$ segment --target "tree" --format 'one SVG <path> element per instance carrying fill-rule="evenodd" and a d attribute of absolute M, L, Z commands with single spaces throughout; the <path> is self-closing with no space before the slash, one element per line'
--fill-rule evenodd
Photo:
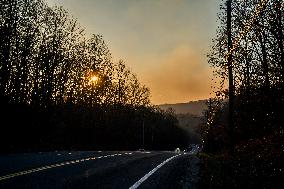
<path fill-rule="evenodd" d="M 283 54 L 283 20 L 283 1 L 258 1 L 250 0 L 248 1 L 227 1 L 227 6 L 221 6 L 221 11 L 219 14 L 220 25 L 217 31 L 216 37 L 213 41 L 212 49 L 208 56 L 208 63 L 215 69 L 214 74 L 221 79 L 220 88 L 216 92 L 217 95 L 224 98 L 224 104 L 228 103 L 226 98 L 229 98 L 229 114 L 234 116 L 234 121 L 235 135 L 237 140 L 259 136 L 266 132 L 270 132 L 274 130 L 275 125 L 279 125 L 279 121 L 282 119 L 280 115 L 282 111 L 280 107 L 283 102 L 283 76 L 282 72 L 283 66 L 282 58 Z M 231 101 L 233 95 L 232 90 L 235 94 L 235 98 Z M 227 124 L 232 125 L 231 118 Z M 234 111 L 230 108 L 233 102 Z M 228 86 L 229 90 L 224 89 Z M 230 41 L 231 37 L 232 43 Z"/>

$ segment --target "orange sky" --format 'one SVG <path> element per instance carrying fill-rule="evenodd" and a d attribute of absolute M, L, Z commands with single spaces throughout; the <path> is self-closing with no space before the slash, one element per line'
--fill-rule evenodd
<path fill-rule="evenodd" d="M 212 72 L 209 67 L 206 61 L 206 54 L 209 50 L 211 44 L 211 40 L 214 36 L 216 28 L 217 12 L 221 0 L 79 0 L 47 0 L 51 4 L 63 5 L 85 28 L 88 33 L 96 33 L 102 34 L 109 45 L 115 60 L 123 59 L 141 81 L 151 89 L 152 98 L 152 103 L 156 104 L 186 102 L 210 97 Z"/>

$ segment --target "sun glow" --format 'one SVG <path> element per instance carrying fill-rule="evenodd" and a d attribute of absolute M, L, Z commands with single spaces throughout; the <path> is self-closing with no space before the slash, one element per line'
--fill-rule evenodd
<path fill-rule="evenodd" d="M 91 77 L 89 81 L 90 84 L 97 84 L 97 83 L 99 79 L 99 77 L 95 75 L 91 76 Z"/>

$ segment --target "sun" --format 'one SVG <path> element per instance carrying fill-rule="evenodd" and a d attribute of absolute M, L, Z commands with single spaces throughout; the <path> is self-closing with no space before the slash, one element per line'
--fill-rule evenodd
<path fill-rule="evenodd" d="M 90 84 L 97 84 L 97 83 L 99 79 L 99 77 L 95 75 L 91 76 L 91 77 L 89 81 Z"/>

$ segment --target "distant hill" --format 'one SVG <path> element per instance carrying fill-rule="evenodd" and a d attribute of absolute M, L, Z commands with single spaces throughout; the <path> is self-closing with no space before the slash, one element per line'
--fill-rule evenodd
<path fill-rule="evenodd" d="M 187 103 L 167 104 L 158 105 L 161 109 L 166 110 L 169 108 L 173 108 L 175 111 L 177 118 L 179 122 L 179 126 L 185 130 L 188 133 L 189 139 L 192 143 L 196 143 L 200 142 L 201 138 L 200 133 L 200 125 L 202 122 L 203 111 L 207 108 L 206 104 L 207 100 L 201 100 L 197 101 L 192 101 Z"/>
<path fill-rule="evenodd" d="M 206 105 L 207 100 L 200 100 L 198 101 L 193 101 L 186 103 L 169 104 L 165 104 L 159 105 L 160 108 L 164 110 L 167 110 L 169 108 L 173 108 L 175 110 L 176 114 L 189 114 L 197 116 L 202 116 L 203 111 L 205 110 L 207 106 Z"/>

